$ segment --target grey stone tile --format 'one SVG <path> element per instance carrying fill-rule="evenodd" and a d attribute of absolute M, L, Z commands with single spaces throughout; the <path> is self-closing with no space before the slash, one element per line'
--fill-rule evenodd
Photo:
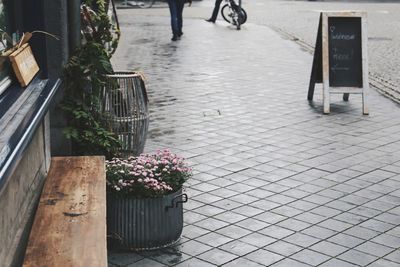
<path fill-rule="evenodd" d="M 325 228 L 315 225 L 301 231 L 301 232 L 310 236 L 314 236 L 319 238 L 321 239 L 325 239 L 337 234 L 339 232 Z"/>
<path fill-rule="evenodd" d="M 330 242 L 324 241 L 322 241 L 310 247 L 309 249 L 334 257 L 349 249 L 346 247 L 341 246 Z"/>
<path fill-rule="evenodd" d="M 351 264 L 351 263 L 336 259 L 332 259 L 320 265 L 322 267 L 355 267 L 360 265 Z"/>
<path fill-rule="evenodd" d="M 388 246 L 395 249 L 399 249 L 400 247 L 400 237 L 398 237 L 390 235 L 384 234 L 382 234 L 370 240 L 372 241 L 383 245 Z"/>
<path fill-rule="evenodd" d="M 229 225 L 229 226 L 223 228 L 216 231 L 218 233 L 227 236 L 231 238 L 237 239 L 242 237 L 251 233 L 251 231 L 244 229 L 244 228 L 233 225 Z"/>
<path fill-rule="evenodd" d="M 314 214 L 310 212 L 306 212 L 294 217 L 294 218 L 298 220 L 306 222 L 312 224 L 316 224 L 326 219 L 326 217 L 320 215 Z"/>
<path fill-rule="evenodd" d="M 189 259 L 174 266 L 179 267 L 213 267 L 217 265 L 215 265 L 201 260 L 196 258 L 193 258 Z"/>
<path fill-rule="evenodd" d="M 295 216 L 303 212 L 302 210 L 299 210 L 295 208 L 286 205 L 270 210 L 273 212 L 284 216 L 291 217 Z"/>
<path fill-rule="evenodd" d="M 379 232 L 365 228 L 359 226 L 355 226 L 343 232 L 346 234 L 348 234 L 358 238 L 365 239 L 367 240 L 372 238 L 380 234 Z"/>
<path fill-rule="evenodd" d="M 384 258 L 397 263 L 400 264 L 400 250 L 396 250 L 391 253 L 385 256 Z"/>
<path fill-rule="evenodd" d="M 239 207 L 233 210 L 232 211 L 245 216 L 248 217 L 252 217 L 258 215 L 258 214 L 263 213 L 263 210 L 249 206 L 241 206 L 243 207 Z"/>
<path fill-rule="evenodd" d="M 204 219 L 208 217 L 205 216 L 194 212 L 188 211 L 187 210 L 184 214 L 184 222 L 188 224 L 192 224 L 199 221 Z"/>
<path fill-rule="evenodd" d="M 242 242 L 238 240 L 234 240 L 234 241 L 228 243 L 218 248 L 220 248 L 221 249 L 237 255 L 240 256 L 242 256 L 254 251 L 258 249 L 258 247 Z"/>
<path fill-rule="evenodd" d="M 378 257 L 374 256 L 361 252 L 359 252 L 355 250 L 351 250 L 349 251 L 344 253 L 338 256 L 337 258 L 347 261 L 351 263 L 363 266 L 365 266 L 376 260 L 377 258 Z"/>
<path fill-rule="evenodd" d="M 288 237 L 284 238 L 284 241 L 289 242 L 296 245 L 303 247 L 308 247 L 320 241 L 320 239 L 300 233 L 296 233 Z"/>
<path fill-rule="evenodd" d="M 209 233 L 196 239 L 196 241 L 199 241 L 209 246 L 216 247 L 218 247 L 229 242 L 233 240 L 233 239 L 219 234 L 217 233 L 212 232 L 210 233 Z"/>
<path fill-rule="evenodd" d="M 399 266 L 398 263 L 393 262 L 388 260 L 382 259 L 378 259 L 378 260 L 374 262 L 367 266 L 372 267 L 397 267 Z"/>
<path fill-rule="evenodd" d="M 387 254 L 388 254 L 393 251 L 393 248 L 392 248 L 382 245 L 372 242 L 368 241 L 354 248 L 356 249 L 356 250 L 364 252 L 375 256 L 382 257 Z"/>
<path fill-rule="evenodd" d="M 139 261 L 129 265 L 127 267 L 141 266 L 142 267 L 161 267 L 165 266 L 165 265 L 156 261 L 146 258 Z"/>
<path fill-rule="evenodd" d="M 221 213 L 215 216 L 216 219 L 224 221 L 231 224 L 236 223 L 243 220 L 247 218 L 247 217 L 231 211 L 227 211 L 222 213 Z"/>
<path fill-rule="evenodd" d="M 282 204 L 277 203 L 270 201 L 262 199 L 252 203 L 249 203 L 250 206 L 255 207 L 259 209 L 265 210 L 266 211 L 271 210 L 282 205 Z"/>
<path fill-rule="evenodd" d="M 255 219 L 266 222 L 270 224 L 274 224 L 276 223 L 284 220 L 288 218 L 285 216 L 284 216 L 270 212 L 264 212 L 254 217 L 254 219 Z"/>
<path fill-rule="evenodd" d="M 229 199 L 222 199 L 222 200 L 212 203 L 212 205 L 217 207 L 220 208 L 227 210 L 231 210 L 238 207 L 242 206 L 243 204 L 233 201 Z"/>
<path fill-rule="evenodd" d="M 302 247 L 296 245 L 280 240 L 276 242 L 265 247 L 263 248 L 265 249 L 272 252 L 280 254 L 285 256 L 289 256 L 303 249 Z"/>
<path fill-rule="evenodd" d="M 311 226 L 311 224 L 294 219 L 290 218 L 288 219 L 280 222 L 276 225 L 295 231 L 300 231 Z"/>
<path fill-rule="evenodd" d="M 239 266 L 258 267 L 264 266 L 259 264 L 244 258 L 238 258 L 222 266 L 227 267 L 235 267 Z"/>
<path fill-rule="evenodd" d="M 286 258 L 270 266 L 273 267 L 289 267 L 287 266 L 294 267 L 306 267 L 310 266 L 310 265 L 303 263 L 300 262 L 289 258 Z"/>
<path fill-rule="evenodd" d="M 383 233 L 393 228 L 394 226 L 394 225 L 382 222 L 377 220 L 371 219 L 360 224 L 359 226 L 363 227 Z"/>
<path fill-rule="evenodd" d="M 315 266 L 321 264 L 331 258 L 327 256 L 317 252 L 312 251 L 308 249 L 305 249 L 295 254 L 290 256 L 292 258 L 304 263 L 311 264 L 309 265 Z"/>
<path fill-rule="evenodd" d="M 246 243 L 260 248 L 272 243 L 277 240 L 275 239 L 258 233 L 253 233 L 239 239 L 239 241 L 245 242 Z"/>
<path fill-rule="evenodd" d="M 194 225 L 206 229 L 206 230 L 215 231 L 228 225 L 230 225 L 229 224 L 223 221 L 212 218 L 207 218 L 205 219 L 195 223 Z"/>
<path fill-rule="evenodd" d="M 276 225 L 272 225 L 272 226 L 267 227 L 262 230 L 258 231 L 260 233 L 277 239 L 281 239 L 290 235 L 294 233 L 294 231 L 281 227 L 280 227 Z"/>
<path fill-rule="evenodd" d="M 238 256 L 222 250 L 218 249 L 213 249 L 197 256 L 199 258 L 210 263 L 215 264 L 219 266 L 231 261 L 237 258 Z"/>
<path fill-rule="evenodd" d="M 206 206 L 203 206 L 194 210 L 192 210 L 200 214 L 207 216 L 214 216 L 218 214 L 222 213 L 226 210 L 219 208 L 208 205 L 204 205 Z"/>
<path fill-rule="evenodd" d="M 245 258 L 263 265 L 270 265 L 283 259 L 283 256 L 279 255 L 275 253 L 260 249 L 245 256 Z"/>
<path fill-rule="evenodd" d="M 237 225 L 243 228 L 253 231 L 257 231 L 266 227 L 270 225 L 270 224 L 253 218 L 250 218 L 246 219 L 236 223 L 235 225 Z"/>
<path fill-rule="evenodd" d="M 111 255 L 108 256 L 108 261 L 118 266 L 125 266 L 129 264 L 134 263 L 138 261 L 143 259 L 143 255 L 142 257 L 140 254 L 133 252 L 129 253 L 123 252 L 112 252 Z"/>
<path fill-rule="evenodd" d="M 332 219 L 328 219 L 322 222 L 318 223 L 318 226 L 330 229 L 336 231 L 340 232 L 345 230 L 353 226 L 351 224 L 342 222 L 337 220 Z"/>
<path fill-rule="evenodd" d="M 364 242 L 364 240 L 359 238 L 344 234 L 340 233 L 328 239 L 327 240 L 327 241 L 350 248 L 352 248 Z"/>
<path fill-rule="evenodd" d="M 194 240 L 188 240 L 190 241 L 186 242 L 180 246 L 179 250 L 184 253 L 193 256 L 195 256 L 213 248 L 214 247 L 212 247 L 196 241 Z"/>
<path fill-rule="evenodd" d="M 183 236 L 191 239 L 192 238 L 196 238 L 205 234 L 209 232 L 208 231 L 202 228 L 192 225 L 188 225 L 184 227 L 183 230 L 182 234 Z"/>

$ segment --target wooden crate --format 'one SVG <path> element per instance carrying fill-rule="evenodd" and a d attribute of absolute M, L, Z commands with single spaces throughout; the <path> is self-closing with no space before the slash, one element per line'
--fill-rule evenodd
<path fill-rule="evenodd" d="M 20 47 L 9 55 L 10 60 L 15 74 L 22 87 L 26 87 L 31 81 L 38 72 L 39 71 L 39 67 L 33 55 L 31 48 L 27 42 Z"/>

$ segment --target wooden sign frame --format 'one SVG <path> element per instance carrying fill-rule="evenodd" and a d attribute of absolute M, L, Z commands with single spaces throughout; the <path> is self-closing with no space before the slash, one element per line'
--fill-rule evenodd
<path fill-rule="evenodd" d="M 330 114 L 330 94 L 339 94 L 343 93 L 343 100 L 348 101 L 349 94 L 362 94 L 362 106 L 363 114 L 367 115 L 369 113 L 367 101 L 369 87 L 368 74 L 368 51 L 367 42 L 368 38 L 367 33 L 367 16 L 366 12 L 344 11 L 346 12 L 321 12 L 318 30 L 311 76 L 310 81 L 308 95 L 308 100 L 312 100 L 316 83 L 323 83 L 323 110 L 324 114 Z M 361 19 L 361 45 L 362 87 L 336 87 L 330 86 L 329 77 L 330 73 L 329 56 L 329 24 L 328 19 L 333 17 L 339 17 L 348 18 L 352 17 Z"/>

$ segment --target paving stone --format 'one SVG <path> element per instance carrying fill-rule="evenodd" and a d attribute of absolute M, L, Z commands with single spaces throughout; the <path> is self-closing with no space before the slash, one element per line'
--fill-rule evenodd
<path fill-rule="evenodd" d="M 231 238 L 237 239 L 242 237 L 251 233 L 251 231 L 244 229 L 244 228 L 233 225 L 229 225 L 229 226 L 222 228 L 215 232 L 222 234 Z"/>
<path fill-rule="evenodd" d="M 288 237 L 284 238 L 284 241 L 289 242 L 296 245 L 303 247 L 308 247 L 320 241 L 320 239 L 300 233 L 296 233 Z"/>
<path fill-rule="evenodd" d="M 292 258 L 304 263 L 311 264 L 309 265 L 315 266 L 320 264 L 328 260 L 330 257 L 327 256 L 317 252 L 312 251 L 308 249 L 305 249 L 295 254 L 290 256 Z"/>
<path fill-rule="evenodd" d="M 143 258 L 144 257 L 139 254 L 134 252 L 130 253 L 113 252 L 113 254 L 108 257 L 108 261 L 118 266 L 125 266 L 129 264 L 131 264 L 143 259 Z"/>
<path fill-rule="evenodd" d="M 222 266 L 227 267 L 235 267 L 239 266 L 258 267 L 264 266 L 244 258 L 238 258 L 240 259 L 236 259 Z"/>
<path fill-rule="evenodd" d="M 181 245 L 179 249 L 186 254 L 193 256 L 195 256 L 204 252 L 208 250 L 212 249 L 212 247 L 196 241 L 194 240 L 190 240 Z"/>
<path fill-rule="evenodd" d="M 330 242 L 324 241 L 322 241 L 310 247 L 310 249 L 324 254 L 327 255 L 334 257 L 342 253 L 347 250 L 349 249 L 347 248 Z"/>
<path fill-rule="evenodd" d="M 387 254 L 388 254 L 393 251 L 393 248 L 392 248 L 385 246 L 372 242 L 368 241 L 354 248 L 356 249 L 356 250 L 364 252 L 375 256 L 382 257 Z"/>
<path fill-rule="evenodd" d="M 140 266 L 147 267 L 162 267 L 166 265 L 161 263 L 160 263 L 156 261 L 146 258 L 139 261 L 129 265 L 126 266 L 129 267 Z"/>
<path fill-rule="evenodd" d="M 204 244 L 209 245 L 207 246 L 217 247 L 227 243 L 233 240 L 233 239 L 214 232 L 211 232 L 207 234 L 198 238 L 196 238 L 196 240 L 201 242 Z"/>
<path fill-rule="evenodd" d="M 378 259 L 378 260 L 374 262 L 367 266 L 372 267 L 397 267 L 398 265 L 398 263 L 392 262 L 388 260 L 382 259 Z"/>
<path fill-rule="evenodd" d="M 338 258 L 349 262 L 358 265 L 365 266 L 369 264 L 377 259 L 377 257 L 364 253 L 356 251 L 357 250 L 351 250 L 349 251 L 344 253 L 338 256 Z"/>
<path fill-rule="evenodd" d="M 176 265 L 174 266 L 179 267 L 211 267 L 216 266 L 216 265 L 209 263 L 205 261 L 199 260 L 201 259 L 192 258 L 188 260 L 187 260 Z"/>
<path fill-rule="evenodd" d="M 211 250 L 199 255 L 198 258 L 199 258 L 210 263 L 215 264 L 219 266 L 231 261 L 238 257 L 238 256 L 235 255 L 219 249 L 213 249 Z"/>
<path fill-rule="evenodd" d="M 214 231 L 215 231 L 228 225 L 230 225 L 229 224 L 223 221 L 212 218 L 207 218 L 196 223 L 193 225 L 201 227 L 207 230 Z"/>
<path fill-rule="evenodd" d="M 400 159 L 398 135 L 400 128 L 398 107 L 371 90 L 370 95 L 371 107 L 375 107 L 369 116 L 361 116 L 361 100 L 356 96 L 347 103 L 332 95 L 332 115 L 322 116 L 322 90 L 316 90 L 315 101 L 310 105 L 304 98 L 304 91 L 298 88 L 306 88 L 312 57 L 268 28 L 248 23 L 238 32 L 219 23 L 211 25 L 196 19 L 185 18 L 185 26 L 188 30 L 179 42 L 169 43 L 169 21 L 164 13 L 168 11 L 165 5 L 161 8 L 118 10 L 123 33 L 119 49 L 112 59 L 116 69 L 143 69 L 149 79 L 147 85 L 151 118 L 145 153 L 168 147 L 189 158 L 195 174 L 187 189 L 190 201 L 184 205 L 185 226 L 183 230 L 183 242 L 172 251 L 156 254 L 143 254 L 128 265 L 140 261 L 144 264 L 188 266 L 257 266 L 256 261 L 261 265 L 294 266 L 313 265 L 342 267 L 367 264 L 376 265 L 398 263 L 400 200 Z M 202 1 L 184 12 L 198 18 L 202 8 L 208 14 L 211 1 Z M 329 6 L 328 2 L 311 3 L 296 1 L 287 5 L 298 6 L 314 4 Z M 278 5 L 273 1 L 258 1 L 245 5 Z M 236 53 L 237 47 L 246 47 L 246 53 Z M 315 17 L 318 22 L 318 12 L 305 12 Z M 225 46 L 234 39 L 236 46 Z M 290 254 L 299 260 L 289 259 Z M 124 261 L 124 256 L 115 258 Z M 286 19 L 291 16 L 280 15 Z"/>
<path fill-rule="evenodd" d="M 385 256 L 384 258 L 397 263 L 400 264 L 400 250 L 396 250 L 391 253 Z"/>
<path fill-rule="evenodd" d="M 260 248 L 272 243 L 277 240 L 275 239 L 258 233 L 253 233 L 241 238 L 238 239 L 241 241 L 246 243 Z"/>
<path fill-rule="evenodd" d="M 353 248 L 360 244 L 364 242 L 364 240 L 356 237 L 351 236 L 344 234 L 340 233 L 326 240 L 333 243 L 344 246 L 349 248 Z"/>
<path fill-rule="evenodd" d="M 372 241 L 383 245 L 388 246 L 392 248 L 399 249 L 400 247 L 400 237 L 393 236 L 385 234 L 382 234 L 370 240 Z"/>
<path fill-rule="evenodd" d="M 247 254 L 258 249 L 259 248 L 250 244 L 245 243 L 238 240 L 236 240 L 231 242 L 230 242 L 218 248 L 220 248 L 221 249 L 237 255 L 240 256 L 246 255 Z"/>
<path fill-rule="evenodd" d="M 315 225 L 300 231 L 303 233 L 310 236 L 314 236 L 319 238 L 321 239 L 325 239 L 337 234 L 339 232 L 325 228 Z"/>
<path fill-rule="evenodd" d="M 245 256 L 245 258 L 263 265 L 270 265 L 276 262 L 284 258 L 282 256 L 275 253 L 270 252 L 262 249 L 260 249 Z"/>
<path fill-rule="evenodd" d="M 354 267 L 358 266 L 360 265 L 351 264 L 351 263 L 336 259 L 332 259 L 320 265 L 322 267 Z"/>
<path fill-rule="evenodd" d="M 277 239 L 281 239 L 290 235 L 294 233 L 294 231 L 281 227 L 280 227 L 276 225 L 272 225 L 272 226 L 267 227 L 262 230 L 258 231 L 258 232 L 263 234 Z"/>
<path fill-rule="evenodd" d="M 288 258 L 286 258 L 270 266 L 275 267 L 284 267 L 288 266 L 293 267 L 307 267 L 311 265 L 309 265 L 295 260 Z"/>

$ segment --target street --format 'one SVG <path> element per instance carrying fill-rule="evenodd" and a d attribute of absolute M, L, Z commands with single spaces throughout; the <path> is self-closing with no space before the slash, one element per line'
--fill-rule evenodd
<path fill-rule="evenodd" d="M 184 204 L 184 228 L 181 240 L 171 247 L 155 251 L 129 252 L 110 251 L 109 256 L 109 267 L 136 266 L 272 266 L 289 267 L 304 266 L 341 267 L 361 266 L 380 267 L 400 266 L 400 135 L 400 110 L 397 104 L 371 88 L 369 97 L 370 115 L 362 115 L 361 95 L 351 95 L 348 102 L 343 101 L 341 95 L 332 96 L 331 115 L 322 115 L 322 92 L 320 84 L 316 87 L 314 101 L 306 101 L 312 61 L 310 49 L 314 44 L 317 31 L 319 11 L 329 9 L 350 9 L 362 7 L 369 11 L 370 53 L 370 67 L 372 76 L 389 77 L 392 83 L 400 82 L 396 75 L 398 47 L 393 44 L 400 40 L 395 28 L 400 3 L 366 3 L 282 1 L 257 0 L 243 4 L 250 20 L 239 31 L 220 19 L 214 24 L 203 21 L 211 15 L 214 0 L 194 1 L 192 7 L 185 7 L 182 40 L 171 42 L 169 12 L 165 5 L 159 5 L 151 9 L 118 9 L 122 30 L 122 36 L 119 47 L 112 60 L 115 70 L 139 70 L 146 74 L 151 117 L 145 153 L 167 148 L 187 158 L 194 169 L 194 176 L 187 184 L 188 203 Z"/>

